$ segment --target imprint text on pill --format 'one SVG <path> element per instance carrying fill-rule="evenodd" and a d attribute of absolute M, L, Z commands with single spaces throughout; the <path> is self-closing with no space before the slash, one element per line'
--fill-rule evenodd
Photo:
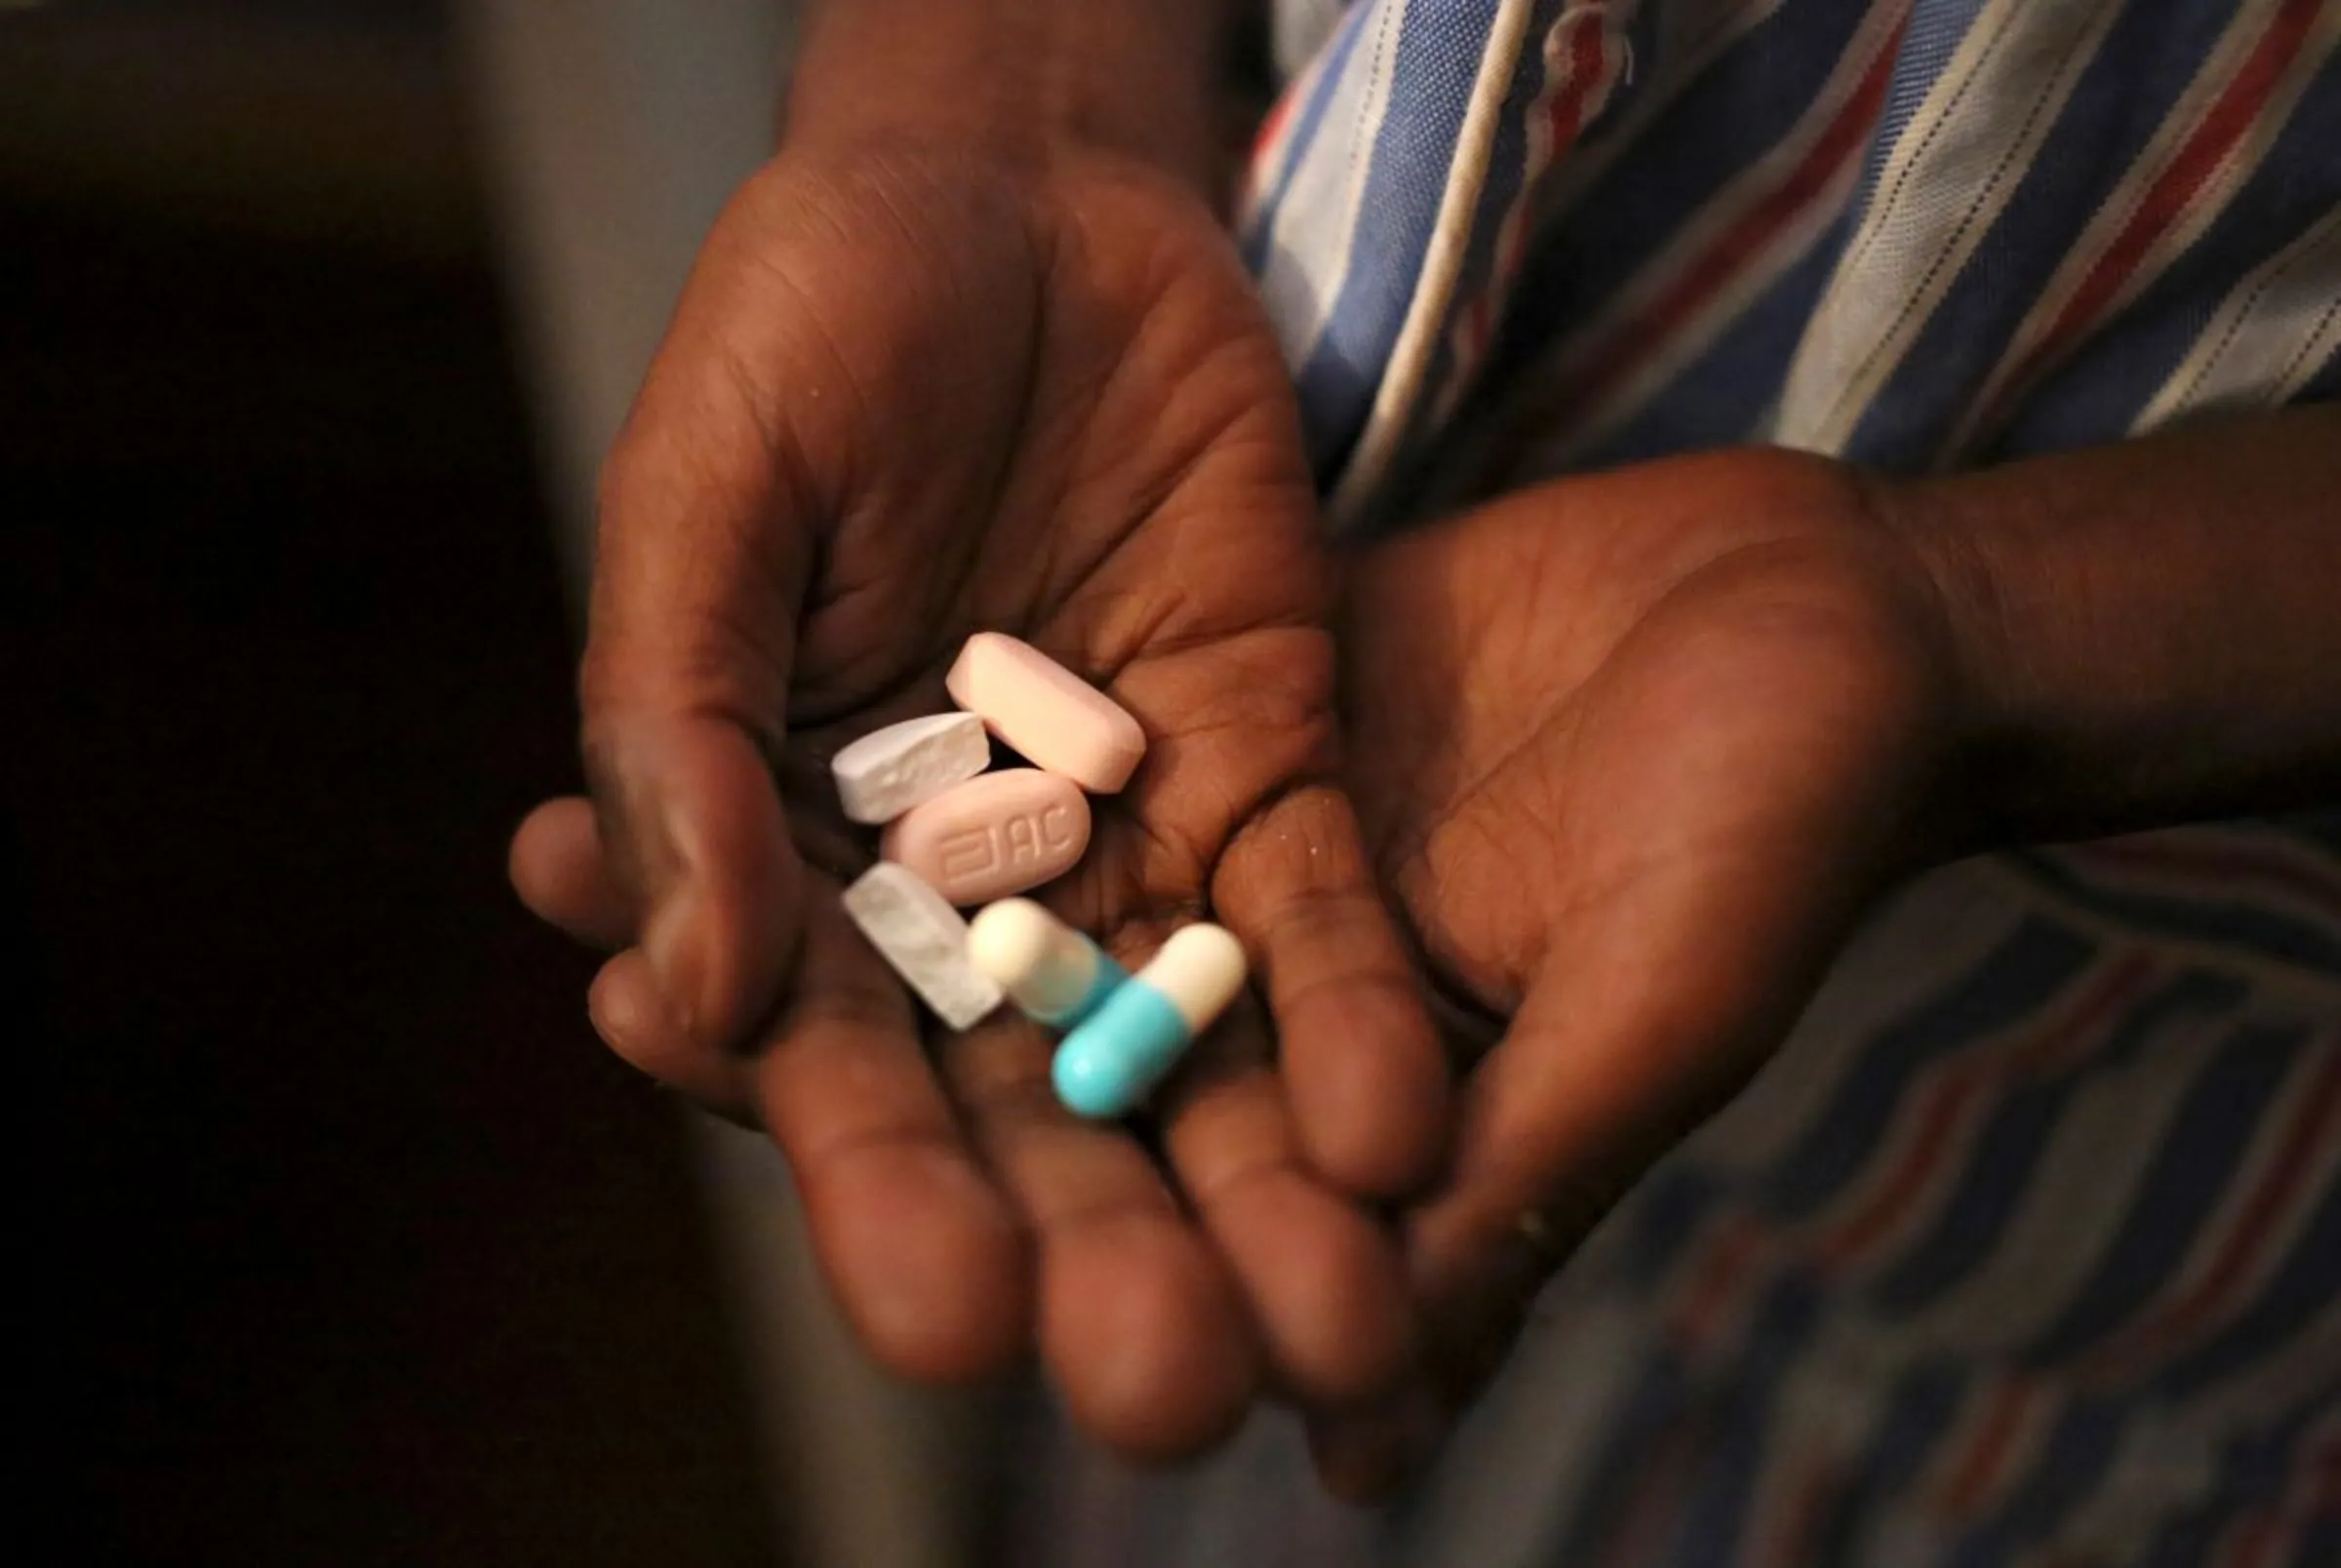
<path fill-rule="evenodd" d="M 1087 848 L 1092 820 L 1087 799 L 1071 780 L 1031 767 L 991 772 L 962 783 L 897 818 L 882 838 L 882 855 L 914 871 L 955 905 L 977 905 L 1035 887 L 1070 870 Z"/>

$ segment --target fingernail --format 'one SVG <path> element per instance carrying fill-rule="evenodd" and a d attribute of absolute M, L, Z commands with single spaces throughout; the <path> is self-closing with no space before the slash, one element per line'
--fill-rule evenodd
<path fill-rule="evenodd" d="M 658 1065 L 671 1055 L 676 1039 L 663 1016 L 662 1000 L 655 974 L 639 953 L 626 953 L 613 960 L 595 980 L 588 994 L 588 1014 L 594 1028 L 613 1052 L 644 1072 L 659 1077 Z"/>
<path fill-rule="evenodd" d="M 665 1013 L 665 1022 L 687 1040 L 695 1039 L 697 977 L 694 947 L 687 937 L 691 915 L 685 896 L 671 893 L 651 912 L 642 924 L 640 947 Z"/>
<path fill-rule="evenodd" d="M 587 1000 L 589 1021 L 603 1041 L 619 1056 L 629 1056 L 629 1046 L 641 1037 L 641 1014 L 633 987 L 610 983 L 609 971 L 605 970 L 589 988 Z"/>

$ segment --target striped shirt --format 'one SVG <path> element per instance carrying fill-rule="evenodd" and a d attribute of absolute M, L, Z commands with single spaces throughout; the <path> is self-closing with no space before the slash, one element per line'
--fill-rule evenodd
<path fill-rule="evenodd" d="M 1056 1429 L 1015 1560 L 1087 1564 L 1727 1565 L 2341 1564 L 2341 819 L 2200 828 L 1964 862 L 1909 888 L 1860 932 L 1774 1064 L 1625 1201 L 1539 1306 L 1518 1353 L 1422 1494 L 1387 1515 L 1345 1512 L 1316 1496 L 1293 1431 L 1264 1416 L 1221 1459 L 1180 1479 L 1132 1476 Z M 1907 473 L 1960 468 L 2341 391 L 2341 0 L 1316 0 L 1279 33 L 1298 70 L 1260 137 L 1241 238 L 1295 372 L 1310 449 L 1335 528 L 1369 532 L 1547 476 L 1725 443 L 1772 442 Z"/>

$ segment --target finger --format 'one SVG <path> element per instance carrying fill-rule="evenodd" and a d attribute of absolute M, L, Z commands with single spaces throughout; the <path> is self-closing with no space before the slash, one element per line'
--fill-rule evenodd
<path fill-rule="evenodd" d="M 804 877 L 770 772 L 756 744 L 741 729 L 717 719 L 616 714 L 604 709 L 589 735 L 588 770 L 596 777 L 596 816 L 609 866 L 640 913 L 636 941 L 659 995 L 658 1012 L 681 1046 L 715 1058 L 739 1051 L 769 1013 L 796 961 Z"/>
<path fill-rule="evenodd" d="M 980 1169 L 920 1044 L 911 1004 L 900 984 L 846 921 L 834 885 L 816 882 L 808 918 L 802 977 L 752 1069 L 757 1105 L 795 1173 L 815 1247 L 846 1315 L 876 1358 L 906 1377 L 957 1380 L 996 1373 L 1025 1350 L 1031 1314 L 1025 1237 L 1005 1196 Z"/>
<path fill-rule="evenodd" d="M 1321 783 L 1292 790 L 1244 825 L 1221 859 L 1212 886 L 1213 907 L 1253 952 L 1280 1039 L 1279 1063 L 1302 1146 L 1311 1163 L 1353 1193 L 1401 1197 L 1432 1177 L 1444 1156 L 1448 1129 L 1448 1068 L 1424 1001 L 1423 990 L 1371 878 L 1354 812 L 1340 790 Z"/>
<path fill-rule="evenodd" d="M 1449 1400 L 1466 1400 L 1499 1366 L 1543 1283 L 1653 1162 L 1704 1120 L 1744 1078 L 1737 1020 L 1720 1017 L 1709 999 L 1690 998 L 1616 938 L 1589 932 L 1568 956 L 1547 960 L 1505 1038 L 1476 1070 L 1463 1092 L 1453 1182 L 1408 1219 L 1409 1263 L 1430 1320 L 1430 1354 Z"/>
<path fill-rule="evenodd" d="M 1448 1433 L 1451 1419 L 1427 1385 L 1417 1380 L 1390 1397 L 1362 1409 L 1310 1412 L 1305 1425 L 1312 1462 L 1329 1494 L 1353 1504 L 1370 1504 L 1388 1499 L 1425 1469 Z"/>
<path fill-rule="evenodd" d="M 1260 973 L 1279 1036 L 1281 1059 L 1308 1159 L 1338 1184 L 1360 1194 L 1388 1197 L 1413 1191 L 1438 1170 L 1448 1126 L 1447 1068 L 1412 971 L 1369 874 L 1354 813 L 1338 788 L 1315 781 L 1331 763 L 1329 646 L 1316 630 L 1269 627 L 1137 661 L 1125 669 L 1113 689 L 1148 730 L 1150 751 L 1124 803 L 1143 833 L 1116 837 L 1091 852 L 1129 857 L 1106 884 L 1170 888 L 1200 878 L 1216 913 L 1243 941 Z"/>
<path fill-rule="evenodd" d="M 674 1024 L 690 1043 L 713 1051 L 739 1043 L 767 1014 L 794 961 L 801 874 L 768 767 L 779 745 L 799 618 L 813 551 L 814 516 L 786 412 L 772 389 L 789 373 L 788 343 L 764 326 L 771 314 L 745 308 L 719 246 L 710 244 L 711 260 L 687 294 L 602 476 L 596 574 L 581 686 L 586 762 L 611 874 L 641 910 L 641 944 Z"/>
<path fill-rule="evenodd" d="M 1250 1404 L 1260 1369 L 1255 1334 L 1224 1267 L 1181 1210 L 1146 1153 L 1121 1129 L 1080 1122 L 1058 1105 L 1049 1077 L 1050 1043 L 1021 1019 L 1002 1016 L 945 1047 L 947 1073 L 976 1139 L 1035 1236 L 1039 1260 L 1038 1335 L 1040 1349 L 1077 1424 L 1094 1438 L 1135 1459 L 1166 1460 L 1199 1453 L 1230 1433 Z"/>
<path fill-rule="evenodd" d="M 1231 1061 L 1210 1059 L 1236 1041 L 1222 1039 L 1173 1085 L 1166 1104 L 1166 1153 L 1191 1207 L 1231 1270 L 1262 1336 L 1278 1390 L 1302 1405 L 1354 1405 L 1387 1396 L 1405 1380 L 1413 1351 L 1413 1316 L 1404 1266 L 1393 1235 L 1346 1196 L 1331 1189 L 1303 1157 L 1285 1095 L 1258 1043 L 1257 1018 L 1246 1018 L 1256 1041 Z"/>
<path fill-rule="evenodd" d="M 663 996 L 641 951 L 629 947 L 606 962 L 588 989 L 588 1014 L 597 1032 L 613 1052 L 639 1070 L 724 1119 L 754 1129 L 759 1123 L 747 1064 L 730 1053 L 701 1050 L 688 1040 L 666 1013 Z"/>
<path fill-rule="evenodd" d="M 541 919 L 588 947 L 611 952 L 633 942 L 635 922 L 633 906 L 610 872 L 594 821 L 591 803 L 582 797 L 566 797 L 544 803 L 530 813 L 515 832 L 508 855 L 508 877 L 523 904 Z"/>

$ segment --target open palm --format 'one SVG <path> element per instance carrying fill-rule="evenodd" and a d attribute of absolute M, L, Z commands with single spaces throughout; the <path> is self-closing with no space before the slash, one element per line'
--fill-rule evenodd
<path fill-rule="evenodd" d="M 1938 843 L 1926 806 L 1946 726 L 1944 618 L 1929 580 L 1850 469 L 1772 451 L 1681 458 L 1523 491 L 1439 529 L 1377 548 L 1360 566 L 1345 615 L 1359 803 L 1377 855 L 1446 990 L 1496 1039 L 1464 1080 L 1454 1169 L 1409 1218 L 1409 1245 L 1455 1392 L 1466 1392 L 1503 1352 L 1536 1282 L 1646 1167 L 1742 1083 L 1785 1035 L 1863 907 Z"/>
<path fill-rule="evenodd" d="M 937 157 L 782 158 L 749 184 L 715 230 L 607 472 L 583 702 L 593 798 L 543 806 L 515 841 L 514 881 L 541 914 L 620 951 L 595 982 L 595 1019 L 621 1054 L 712 1104 L 759 1117 L 791 1157 L 829 1276 L 868 1344 L 902 1371 L 947 1377 L 990 1369 L 1037 1338 L 1078 1417 L 1128 1450 L 1175 1452 L 1226 1430 L 1263 1374 L 1306 1401 L 1366 1399 L 1397 1375 L 1409 1333 L 1394 1249 L 1344 1193 L 1396 1194 L 1428 1172 L 1445 1129 L 1445 1071 L 1336 783 L 1325 569 L 1286 372 L 1225 234 L 1195 197 L 1117 163 L 1020 171 Z M 1258 1015 L 1237 1019 L 1172 1091 L 1154 1149 L 1058 1111 L 1048 1088 L 1048 1042 L 1021 1021 L 1000 1018 L 927 1053 L 902 990 L 842 922 L 835 892 L 871 847 L 833 811 L 824 764 L 842 744 L 890 721 L 943 708 L 942 672 L 975 629 L 1013 632 L 1107 688 L 1147 730 L 1149 757 L 1127 792 L 1100 806 L 1090 854 L 1048 897 L 1130 960 L 1207 908 L 1247 941 L 1282 1047 L 1279 1077 Z"/>

